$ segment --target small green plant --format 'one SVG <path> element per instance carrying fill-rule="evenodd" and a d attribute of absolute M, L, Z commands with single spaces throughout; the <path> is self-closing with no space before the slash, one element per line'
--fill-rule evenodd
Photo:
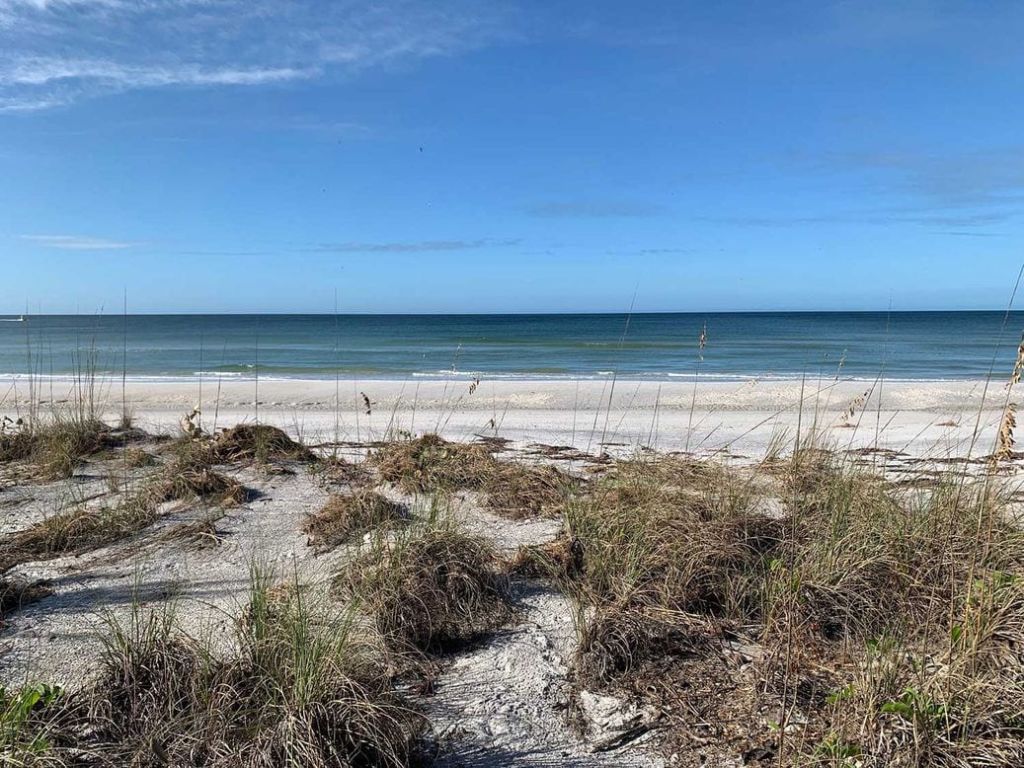
<path fill-rule="evenodd" d="M 932 700 L 923 692 L 914 688 L 906 688 L 899 698 L 885 702 L 879 710 L 884 714 L 895 715 L 916 726 L 931 729 L 940 724 L 946 713 L 945 705 Z"/>
<path fill-rule="evenodd" d="M 0 686 L 0 763 L 7 765 L 30 766 L 42 766 L 51 762 L 50 728 L 47 719 L 48 710 L 62 697 L 62 691 L 59 687 L 47 684 L 25 686 L 11 691 Z"/>
<path fill-rule="evenodd" d="M 829 735 L 813 749 L 815 757 L 826 760 L 830 764 L 838 766 L 853 766 L 857 765 L 856 759 L 862 755 L 863 751 L 859 745 L 844 740 L 838 735 L 833 733 Z"/>

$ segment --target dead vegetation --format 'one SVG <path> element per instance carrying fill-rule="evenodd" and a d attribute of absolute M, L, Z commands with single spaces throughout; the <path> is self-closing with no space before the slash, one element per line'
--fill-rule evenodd
<path fill-rule="evenodd" d="M 116 432 L 98 419 L 56 415 L 50 420 L 22 424 L 17 429 L 0 432 L 0 462 L 29 461 L 41 479 L 54 480 L 69 477 L 85 458 L 106 449 L 124 444 L 130 433 Z"/>
<path fill-rule="evenodd" d="M 246 489 L 237 481 L 210 468 L 187 459 L 179 459 L 170 463 L 142 492 L 151 503 L 186 500 L 197 498 L 208 500 L 220 505 L 231 505 L 244 503 L 248 495 Z"/>
<path fill-rule="evenodd" d="M 853 457 L 812 445 L 749 468 L 650 453 L 593 467 L 586 482 L 549 465 L 498 460 L 494 445 L 453 443 L 431 436 L 377 445 L 365 464 L 321 459 L 310 469 L 327 484 L 344 488 L 304 522 L 311 547 L 326 550 L 371 534 L 333 581 L 345 615 L 325 622 L 321 610 L 304 613 L 304 589 L 278 595 L 259 589 L 239 627 L 239 655 L 226 659 L 164 625 L 139 623 L 120 631 L 99 686 L 56 707 L 63 719 L 43 738 L 52 754 L 101 755 L 134 765 L 407 765 L 426 724 L 394 693 L 393 672 L 483 637 L 513 618 L 508 576 L 554 582 L 572 599 L 579 636 L 571 674 L 577 687 L 639 701 L 656 715 L 659 745 L 683 765 L 737 761 L 752 765 L 877 766 L 1024 765 L 1024 532 L 1010 514 L 1012 494 L 993 476 L 930 475 L 927 486 L 886 480 Z M 200 499 L 222 506 L 245 500 L 243 486 L 211 468 L 217 463 L 306 459 L 301 444 L 276 442 L 275 433 L 234 429 L 214 439 L 185 439 L 147 476 L 131 480 L 110 505 L 78 504 L 0 542 L 0 566 L 90 549 L 130 536 L 156 521 L 163 501 Z M 407 493 L 430 495 L 436 506 L 455 490 L 477 492 L 486 508 L 511 518 L 562 513 L 565 531 L 556 541 L 523 549 L 511 564 L 504 563 L 487 539 L 468 534 L 433 508 L 421 520 L 371 487 L 374 472 Z M 220 542 L 214 517 L 180 527 L 181 537 L 202 544 Z"/>
<path fill-rule="evenodd" d="M 472 491 L 484 494 L 487 507 L 496 513 L 513 519 L 559 512 L 566 499 L 579 484 L 577 479 L 551 465 L 530 465 L 496 459 L 492 443 L 456 443 L 447 441 L 436 435 L 428 434 L 415 439 L 392 442 L 379 446 L 368 458 L 383 480 L 397 485 L 407 493 L 450 493 L 456 491 Z"/>
<path fill-rule="evenodd" d="M 220 506 L 228 506 L 243 503 L 249 494 L 239 482 L 215 471 L 206 464 L 209 454 L 201 445 L 179 446 L 172 459 L 147 476 L 128 486 L 98 503 L 72 497 L 54 513 L 25 529 L 0 538 L 0 570 L 5 570 L 19 563 L 81 553 L 117 542 L 135 534 L 155 523 L 161 513 L 161 505 L 167 502 L 200 500 Z"/>
<path fill-rule="evenodd" d="M 38 601 L 51 594 L 53 590 L 43 582 L 28 581 L 22 578 L 16 578 L 2 577 L 0 581 L 0 628 L 4 625 L 7 617 L 10 613 L 24 606 Z"/>
<path fill-rule="evenodd" d="M 341 487 L 356 488 L 372 484 L 373 478 L 372 473 L 361 463 L 356 463 L 339 456 L 328 456 L 318 460 L 311 465 L 309 471 L 316 481 L 323 487 Z"/>
<path fill-rule="evenodd" d="M 493 471 L 494 457 L 486 445 L 449 442 L 434 434 L 427 434 L 415 439 L 396 441 L 383 444 L 371 453 L 368 459 L 384 481 L 395 484 L 408 493 L 449 492 L 459 490 L 482 490 L 487 476 Z"/>
<path fill-rule="evenodd" d="M 209 446 L 211 463 L 220 464 L 239 462 L 255 462 L 261 464 L 273 461 L 291 461 L 312 462 L 316 457 L 310 449 L 288 436 L 284 431 L 274 426 L 263 424 L 240 424 L 218 433 Z"/>
<path fill-rule="evenodd" d="M 321 509 L 307 518 L 302 529 L 309 537 L 308 544 L 323 552 L 345 543 L 355 536 L 381 528 L 388 528 L 405 519 L 409 513 L 405 505 L 393 501 L 375 491 L 368 489 L 360 489 L 348 494 L 333 494 Z"/>
<path fill-rule="evenodd" d="M 373 619 L 380 633 L 397 649 L 429 652 L 444 650 L 468 642 L 508 621 L 512 615 L 507 580 L 502 563 L 492 545 L 484 538 L 466 533 L 449 521 L 435 519 L 409 526 L 390 535 L 377 535 L 367 552 L 343 568 L 335 580 L 336 591 L 343 596 L 358 595 L 364 609 Z"/>

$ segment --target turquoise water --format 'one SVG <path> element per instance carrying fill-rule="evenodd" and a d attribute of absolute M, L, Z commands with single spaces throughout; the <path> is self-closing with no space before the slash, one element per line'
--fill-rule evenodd
<path fill-rule="evenodd" d="M 833 313 L 769 313 L 533 315 L 230 315 L 29 316 L 25 322 L 0 320 L 0 374 L 70 374 L 92 354 L 99 370 L 120 374 L 124 361 L 130 377 L 253 376 L 291 378 L 390 378 L 459 376 L 589 378 L 616 375 L 632 378 L 687 379 L 697 371 L 701 328 L 707 327 L 700 376 L 733 379 L 835 375 L 873 379 L 883 371 L 888 378 L 947 379 L 987 376 L 996 354 L 996 372 L 1009 372 L 1024 323 L 1024 313 L 1012 313 L 1005 324 L 1003 312 Z"/>

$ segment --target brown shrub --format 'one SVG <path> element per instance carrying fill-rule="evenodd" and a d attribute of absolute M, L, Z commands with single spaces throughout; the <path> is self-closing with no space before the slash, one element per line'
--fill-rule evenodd
<path fill-rule="evenodd" d="M 218 434 L 213 440 L 210 447 L 213 463 L 225 463 L 241 461 L 254 461 L 262 463 L 273 460 L 291 460 L 307 462 L 315 460 L 315 456 L 311 450 L 291 438 L 282 430 L 274 426 L 258 424 L 239 424 Z"/>

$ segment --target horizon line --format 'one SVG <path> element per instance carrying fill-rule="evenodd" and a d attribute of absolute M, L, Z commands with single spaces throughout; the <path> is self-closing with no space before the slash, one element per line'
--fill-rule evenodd
<path fill-rule="evenodd" d="M 748 314 L 871 314 L 974 313 L 1024 312 L 1024 307 L 1019 309 L 1003 307 L 997 308 L 919 309 L 747 309 L 741 310 L 725 309 L 703 310 L 641 310 L 545 311 L 450 312 L 444 311 L 404 312 L 336 311 L 301 312 L 297 311 L 190 311 L 84 312 L 14 312 L 0 314 L 2 318 L 63 317 L 125 317 L 163 316 L 170 317 L 233 316 L 386 317 L 424 317 L 428 316 L 469 317 L 560 316 L 609 316 Z"/>

